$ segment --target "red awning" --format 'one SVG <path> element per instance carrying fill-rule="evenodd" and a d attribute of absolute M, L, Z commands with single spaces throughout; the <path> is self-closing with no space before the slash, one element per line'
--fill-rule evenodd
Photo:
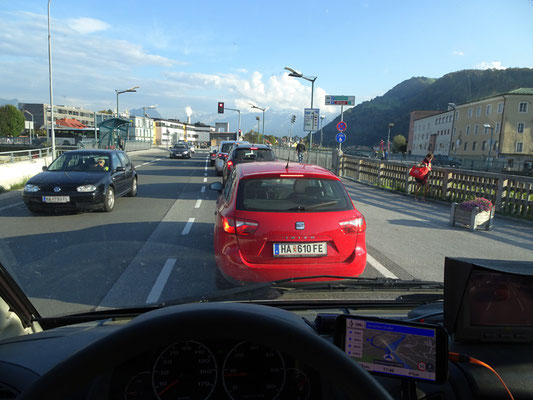
<path fill-rule="evenodd" d="M 72 128 L 81 129 L 87 128 L 87 126 L 86 126 L 77 120 L 75 119 L 64 118 L 62 119 L 58 119 L 54 122 L 58 125 Z"/>

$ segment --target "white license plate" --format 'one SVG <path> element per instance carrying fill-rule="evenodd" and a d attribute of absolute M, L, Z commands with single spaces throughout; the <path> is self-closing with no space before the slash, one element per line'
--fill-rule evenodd
<path fill-rule="evenodd" d="M 313 243 L 273 243 L 273 257 L 318 257 L 327 255 L 327 242 L 315 242 Z"/>
<path fill-rule="evenodd" d="M 44 196 L 43 195 L 42 200 L 44 203 L 67 203 L 70 201 L 70 197 L 68 196 Z"/>

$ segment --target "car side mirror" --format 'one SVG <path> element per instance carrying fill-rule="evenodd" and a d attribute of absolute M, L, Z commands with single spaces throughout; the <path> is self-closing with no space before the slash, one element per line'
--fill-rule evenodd
<path fill-rule="evenodd" d="M 47 171 L 48 169 L 48 167 L 46 166 L 42 166 L 42 171 Z"/>
<path fill-rule="evenodd" d="M 119 167 L 116 167 L 115 171 L 117 172 L 121 172 L 125 171 L 125 167 L 121 166 L 117 166 Z"/>
<path fill-rule="evenodd" d="M 209 188 L 212 190 L 218 191 L 220 194 L 222 191 L 223 187 L 221 182 L 217 181 L 210 184 Z"/>

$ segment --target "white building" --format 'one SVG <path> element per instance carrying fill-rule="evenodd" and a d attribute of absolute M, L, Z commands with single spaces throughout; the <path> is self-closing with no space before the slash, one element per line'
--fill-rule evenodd
<path fill-rule="evenodd" d="M 453 123 L 453 110 L 452 110 L 414 120 L 413 133 L 412 154 L 422 156 L 430 152 L 436 154 L 449 155 L 450 147 L 450 141 Z"/>

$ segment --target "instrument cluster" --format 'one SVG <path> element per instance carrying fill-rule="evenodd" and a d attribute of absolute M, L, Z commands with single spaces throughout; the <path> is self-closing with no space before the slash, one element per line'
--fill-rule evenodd
<path fill-rule="evenodd" d="M 203 342 L 191 340 L 173 343 L 150 354 L 146 354 L 121 365 L 115 370 L 112 381 L 110 398 L 130 400 L 211 399 L 220 399 L 239 400 L 243 399 L 286 400 L 309 400 L 319 398 L 320 384 L 317 374 L 297 361 L 287 357 L 274 349 L 249 342 Z"/>

